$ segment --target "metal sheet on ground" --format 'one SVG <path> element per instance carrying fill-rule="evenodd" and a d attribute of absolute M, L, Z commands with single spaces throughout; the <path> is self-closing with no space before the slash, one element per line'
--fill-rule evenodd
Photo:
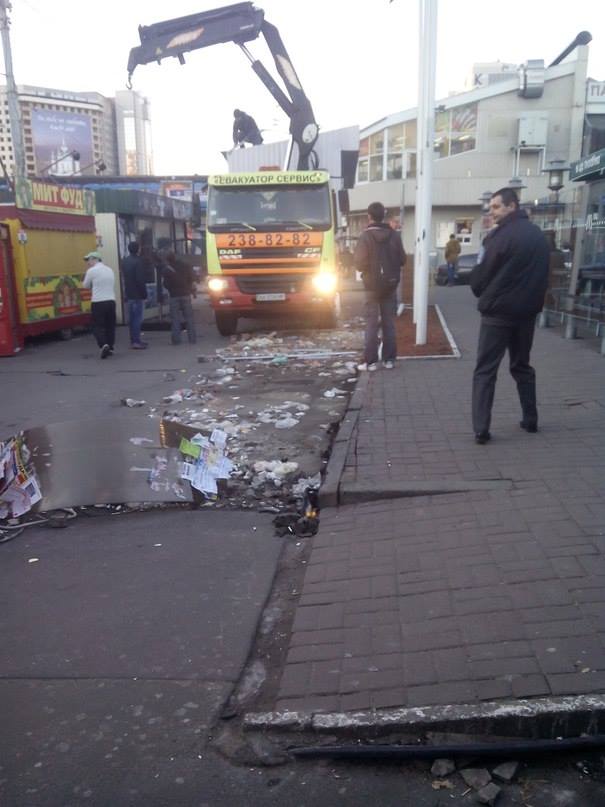
<path fill-rule="evenodd" d="M 178 463 L 181 458 L 177 449 L 168 447 L 162 439 L 159 421 L 144 417 L 138 419 L 113 417 L 51 424 L 44 427 L 31 429 L 25 432 L 26 443 L 31 453 L 43 495 L 40 509 L 45 510 L 86 505 L 131 502 L 191 502 L 192 498 L 190 486 L 179 478 Z"/>

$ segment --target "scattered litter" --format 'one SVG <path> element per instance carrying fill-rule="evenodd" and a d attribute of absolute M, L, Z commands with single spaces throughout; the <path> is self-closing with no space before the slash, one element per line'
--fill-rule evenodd
<path fill-rule="evenodd" d="M 139 437 L 132 437 L 129 441 L 133 444 L 138 446 L 146 444 L 146 443 L 153 444 L 153 440 L 149 438 Z"/>
<path fill-rule="evenodd" d="M 121 405 L 131 408 L 136 407 L 141 407 L 145 405 L 147 401 L 141 400 L 137 400 L 130 398 L 121 398 Z"/>
<path fill-rule="evenodd" d="M 42 494 L 31 460 L 31 456 L 22 436 L 22 434 L 5 442 L 0 442 L 0 520 L 12 518 L 17 519 L 26 514 L 36 504 L 42 499 Z"/>
<path fill-rule="evenodd" d="M 163 398 L 164 403 L 179 403 L 194 396 L 193 390 L 188 388 L 184 388 L 176 391 L 170 395 Z"/>
<path fill-rule="evenodd" d="M 29 558 L 28 561 L 28 563 L 32 564 L 33 563 L 39 562 L 39 558 Z"/>
<path fill-rule="evenodd" d="M 434 790 L 438 790 L 445 789 L 452 790 L 455 786 L 450 780 L 436 779 L 432 781 L 431 785 Z"/>
<path fill-rule="evenodd" d="M 200 457 L 202 446 L 198 444 L 192 442 L 183 437 L 180 442 L 179 449 L 180 452 L 197 460 Z"/>
<path fill-rule="evenodd" d="M 338 388 L 334 388 L 325 391 L 323 395 L 327 398 L 333 398 L 338 396 L 347 395 L 346 391 Z"/>
<path fill-rule="evenodd" d="M 303 497 L 308 488 L 317 489 L 321 486 L 321 474 L 319 471 L 316 475 L 299 479 L 292 487 L 292 492 L 295 497 Z"/>
<path fill-rule="evenodd" d="M 280 429 L 288 429 L 298 425 L 299 421 L 292 417 L 286 417 L 279 420 L 275 421 L 275 428 Z"/>
<path fill-rule="evenodd" d="M 216 497 L 218 493 L 217 479 L 228 479 L 234 468 L 234 464 L 224 453 L 227 437 L 226 431 L 214 429 L 209 439 L 200 433 L 196 434 L 190 441 L 183 437 L 180 442 L 179 451 L 187 457 L 191 457 L 195 462 L 187 461 L 179 463 L 179 471 L 181 478 L 190 483 L 192 487 L 207 496 Z"/>

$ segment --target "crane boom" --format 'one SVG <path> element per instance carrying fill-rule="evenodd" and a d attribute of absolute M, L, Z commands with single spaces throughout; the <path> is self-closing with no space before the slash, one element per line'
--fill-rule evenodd
<path fill-rule="evenodd" d="M 298 78 L 277 28 L 264 19 L 264 11 L 254 6 L 252 2 L 243 2 L 138 28 L 141 45 L 131 50 L 128 63 L 129 82 L 136 67 L 171 56 L 177 58 L 182 65 L 185 53 L 220 43 L 233 42 L 239 46 L 251 62 L 252 68 L 290 119 L 290 134 L 298 149 L 298 170 L 309 169 L 314 145 L 318 136 L 318 127 L 309 101 Z M 261 62 L 254 59 L 246 47 L 246 43 L 257 38 L 262 34 L 273 57 L 277 71 L 286 89 L 286 93 Z"/>

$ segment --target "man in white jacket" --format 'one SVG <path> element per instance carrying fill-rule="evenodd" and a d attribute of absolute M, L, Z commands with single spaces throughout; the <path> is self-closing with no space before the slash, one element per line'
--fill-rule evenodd
<path fill-rule="evenodd" d="M 102 262 L 101 255 L 94 250 L 83 257 L 87 264 L 87 269 L 83 282 L 83 286 L 92 290 L 91 302 L 92 330 L 101 351 L 100 355 L 101 359 L 105 359 L 114 352 L 116 317 L 115 282 L 113 270 Z"/>

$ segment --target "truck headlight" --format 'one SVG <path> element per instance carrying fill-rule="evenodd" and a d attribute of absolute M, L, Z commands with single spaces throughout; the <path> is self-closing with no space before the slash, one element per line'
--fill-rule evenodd
<path fill-rule="evenodd" d="M 315 275 L 314 275 L 312 280 L 314 288 L 319 292 L 323 294 L 329 294 L 335 291 L 337 287 L 337 277 L 335 273 L 329 272 L 321 272 Z"/>
<path fill-rule="evenodd" d="M 213 292 L 219 292 L 223 291 L 227 288 L 228 284 L 224 278 L 220 277 L 211 277 L 208 281 L 208 289 Z"/>

